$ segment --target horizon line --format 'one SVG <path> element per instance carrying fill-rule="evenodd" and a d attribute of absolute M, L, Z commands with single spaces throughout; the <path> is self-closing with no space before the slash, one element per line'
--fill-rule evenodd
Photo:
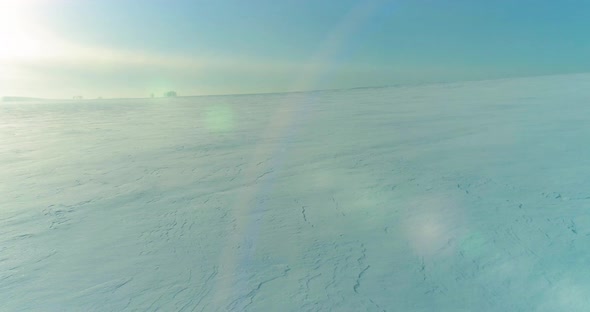
<path fill-rule="evenodd" d="M 362 89 L 375 89 L 388 88 L 426 86 L 433 85 L 474 82 L 497 81 L 511 79 L 522 79 L 540 77 L 569 76 L 586 74 L 590 74 L 590 72 L 584 71 L 583 72 L 561 73 L 526 76 L 514 76 L 494 78 L 488 78 L 461 80 L 454 80 L 444 81 L 446 80 L 428 82 L 402 83 L 382 85 L 363 86 L 339 88 L 315 89 L 306 90 L 288 91 L 265 92 L 243 93 L 229 93 L 209 94 L 187 95 L 180 95 L 169 97 L 165 96 L 127 97 L 107 97 L 85 98 L 78 99 L 70 98 L 50 98 L 23 96 L 7 96 L 9 95 L 0 96 L 0 102 L 15 102 L 38 101 L 89 101 L 112 100 L 131 100 L 154 99 L 186 98 L 199 97 L 213 97 L 236 96 L 276 95 L 285 94 L 310 93 L 336 91 L 340 91 Z M 8 99 L 15 99 L 6 101 Z"/>

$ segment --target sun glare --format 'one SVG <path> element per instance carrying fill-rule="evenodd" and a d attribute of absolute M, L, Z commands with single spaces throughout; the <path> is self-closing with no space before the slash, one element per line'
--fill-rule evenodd
<path fill-rule="evenodd" d="M 15 0 L 3 0 L 0 4 L 0 61 L 9 62 L 15 62 L 25 60 L 36 59 L 46 55 L 49 41 L 49 37 L 39 26 L 31 11 L 34 5 L 39 3 L 39 1 Z"/>

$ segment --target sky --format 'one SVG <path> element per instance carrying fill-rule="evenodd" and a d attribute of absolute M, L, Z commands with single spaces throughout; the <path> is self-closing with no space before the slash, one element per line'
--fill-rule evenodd
<path fill-rule="evenodd" d="M 174 90 L 180 95 L 227 94 L 281 92 L 487 79 L 586 72 L 590 71 L 590 1 L 580 0 L 339 0 L 301 0 L 295 1 L 251 0 L 0 0 L 0 96 L 21 96 L 55 98 L 70 98 L 77 95 L 87 98 L 146 97 Z"/>

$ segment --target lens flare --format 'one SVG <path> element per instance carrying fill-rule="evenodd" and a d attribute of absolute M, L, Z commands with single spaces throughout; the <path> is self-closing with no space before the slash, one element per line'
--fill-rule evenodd
<path fill-rule="evenodd" d="M 261 210 L 260 205 L 252 207 L 248 204 L 260 193 L 268 193 L 272 182 L 264 182 L 254 188 L 244 188 L 236 197 L 232 213 L 236 221 L 228 240 L 223 249 L 220 261 L 226 277 L 218 282 L 213 300 L 214 304 L 220 304 L 228 297 L 233 297 L 226 291 L 239 292 L 244 291 L 244 285 L 236 282 L 237 273 L 249 270 L 256 247 L 258 229 L 264 221 L 262 217 L 254 220 L 248 216 Z M 325 79 L 324 75 L 332 64 L 335 55 L 344 47 L 347 40 L 371 15 L 378 7 L 379 1 L 367 1 L 352 9 L 330 33 L 321 47 L 303 70 L 301 75 L 295 79 L 293 90 L 302 90 L 313 89 L 319 79 Z M 305 101 L 289 101 L 277 104 L 277 108 L 266 130 L 265 137 L 292 137 L 297 130 L 298 119 L 304 118 L 312 105 L 312 98 Z M 281 166 L 284 157 L 288 157 L 287 147 L 289 143 L 284 140 L 280 142 L 265 142 L 257 147 L 252 156 L 253 160 L 276 159 L 276 161 L 266 166 L 257 166 L 256 160 L 244 170 L 244 179 L 249 180 L 258 176 L 269 170 L 269 166 L 274 166 L 273 171 Z M 223 125 L 232 124 L 226 113 L 217 112 L 212 119 L 218 130 Z M 243 246 L 245 242 L 251 242 L 250 252 L 237 252 L 237 246 Z"/>
<path fill-rule="evenodd" d="M 204 122 L 208 130 L 215 132 L 224 132 L 233 130 L 234 126 L 234 116 L 232 108 L 223 104 L 222 106 L 215 106 L 210 108 L 205 114 Z"/>

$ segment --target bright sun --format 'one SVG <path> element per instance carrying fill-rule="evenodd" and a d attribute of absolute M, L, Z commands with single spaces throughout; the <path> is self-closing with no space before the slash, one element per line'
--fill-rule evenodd
<path fill-rule="evenodd" d="M 33 7 L 39 1 L 23 0 L 2 0 L 0 3 L 0 61 L 6 61 L 10 62 L 17 61 L 35 59 L 44 55 L 45 47 L 48 37 L 36 24 L 35 18 L 32 16 L 31 11 Z"/>

